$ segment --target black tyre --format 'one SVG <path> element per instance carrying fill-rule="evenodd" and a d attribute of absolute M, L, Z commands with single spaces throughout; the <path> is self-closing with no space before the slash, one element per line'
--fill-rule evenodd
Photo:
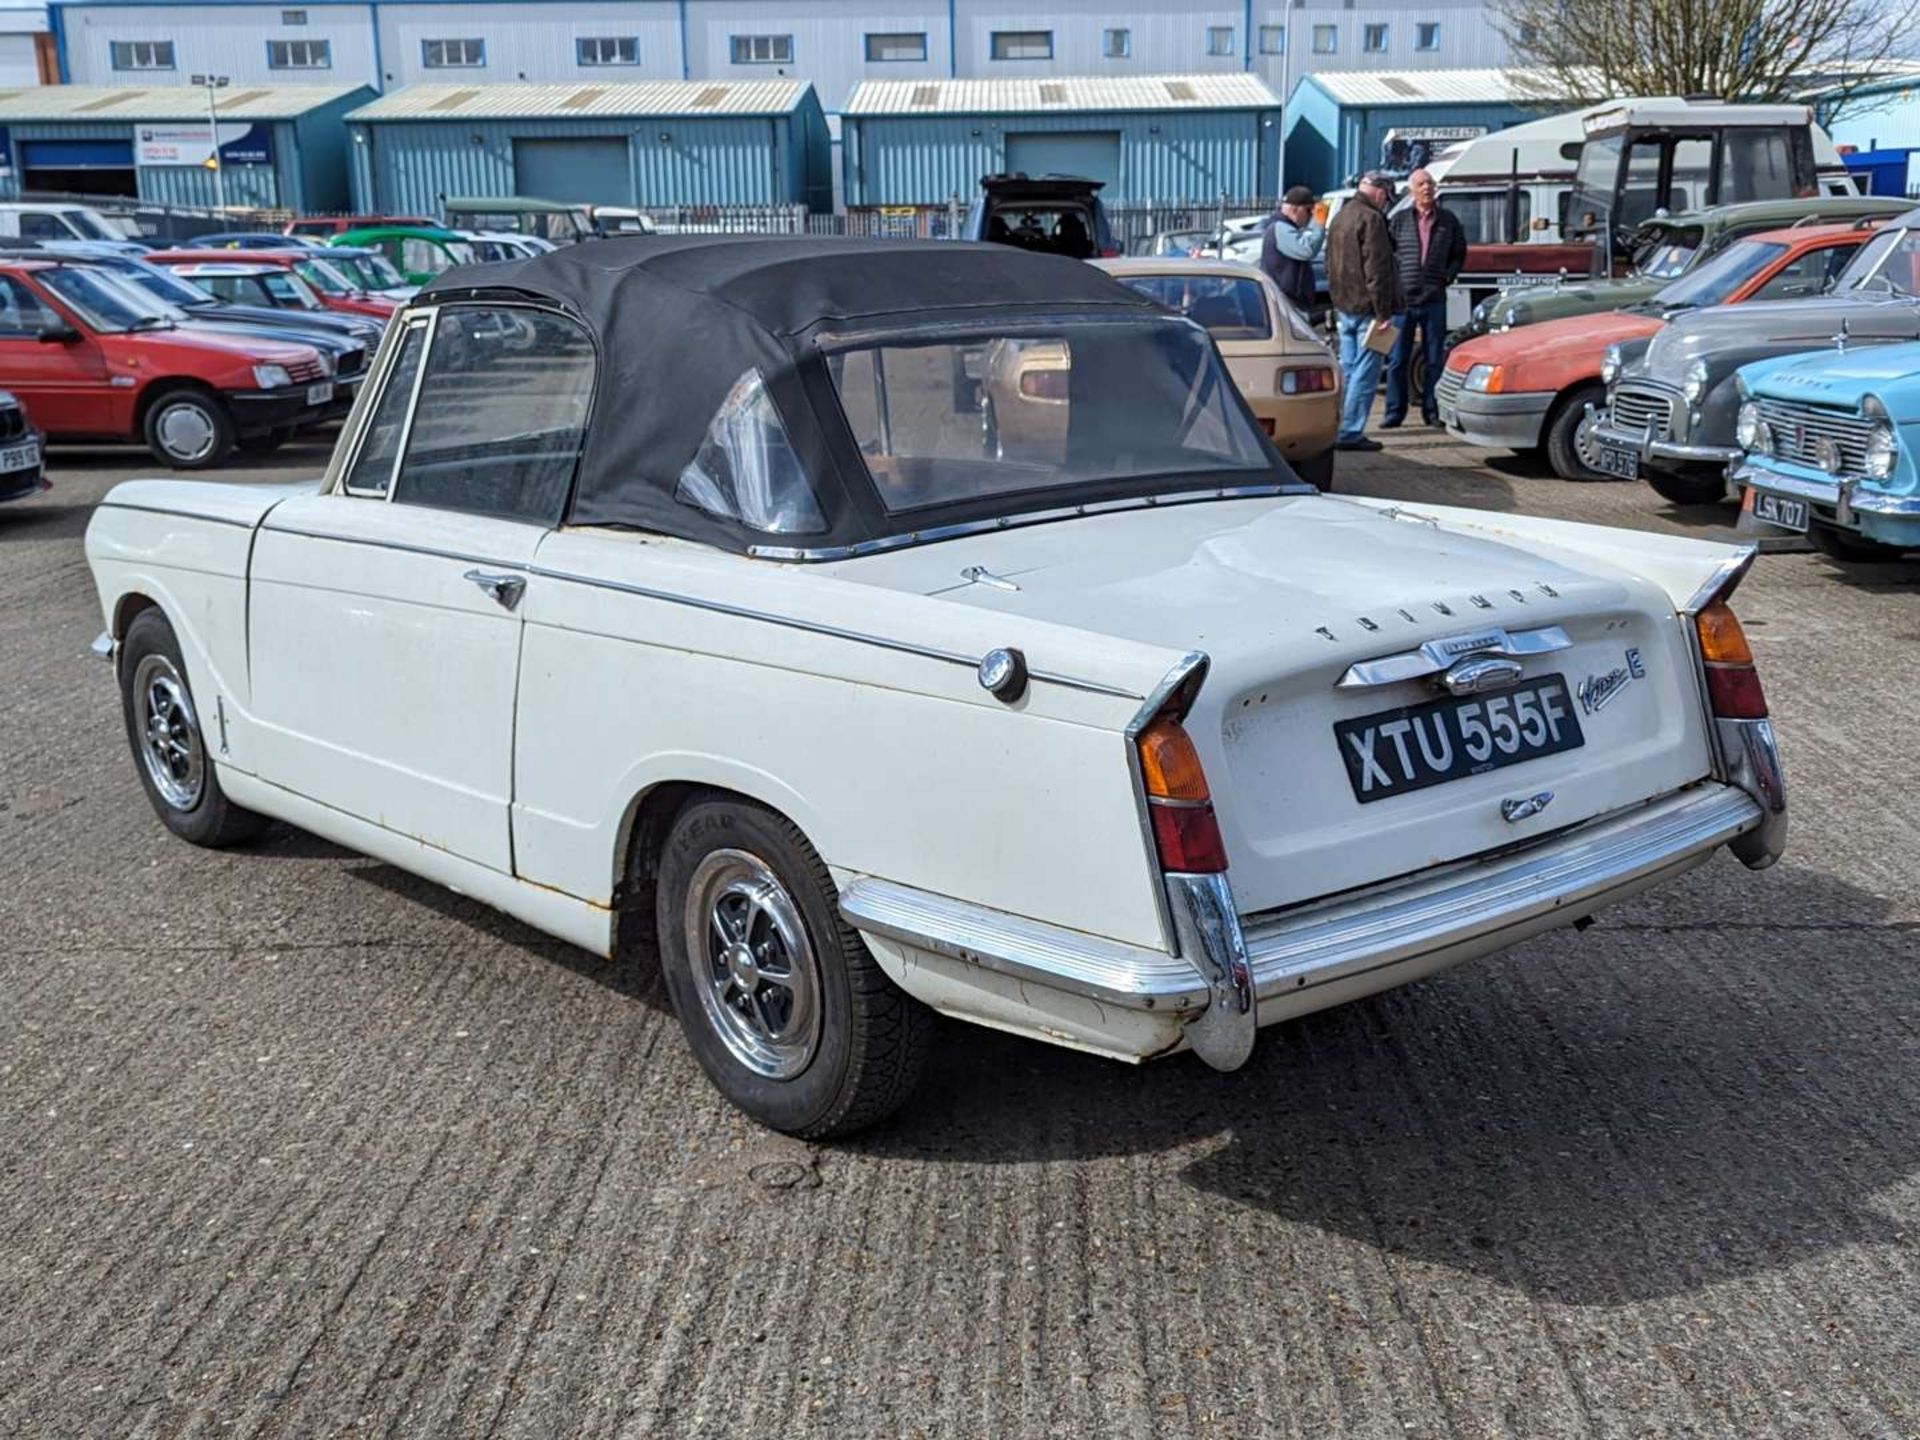
<path fill-rule="evenodd" d="M 1293 462 L 1293 469 L 1300 478 L 1324 492 L 1331 492 L 1334 487 L 1335 452 L 1330 449 L 1315 456 Z"/>
<path fill-rule="evenodd" d="M 1819 551 L 1831 558 L 1851 562 L 1888 562 L 1898 560 L 1907 552 L 1900 547 L 1876 541 L 1825 525 L 1815 521 L 1809 529 L 1809 538 Z"/>
<path fill-rule="evenodd" d="M 275 452 L 294 437 L 296 426 L 280 426 L 272 430 L 238 438 L 236 447 L 240 453 L 252 456 L 263 456 Z"/>
<path fill-rule="evenodd" d="M 1676 473 L 1646 469 L 1642 472 L 1648 484 L 1663 498 L 1676 505 L 1695 506 L 1726 502 L 1726 482 L 1717 472 Z"/>
<path fill-rule="evenodd" d="M 1555 474 L 1564 479 L 1583 482 L 1617 479 L 1600 471 L 1588 462 L 1585 437 L 1582 432 L 1588 423 L 1588 405 L 1598 410 L 1606 398 L 1604 387 L 1597 382 L 1577 387 L 1561 398 L 1550 415 L 1544 435 L 1543 446 L 1548 461 Z"/>
<path fill-rule="evenodd" d="M 143 437 L 153 457 L 172 468 L 187 470 L 206 469 L 223 463 L 235 447 L 235 429 L 224 403 L 210 392 L 192 388 L 172 389 L 156 398 L 148 407 L 143 422 Z"/>
<path fill-rule="evenodd" d="M 890 982 L 858 934 L 839 920 L 836 892 L 826 868 L 796 826 L 757 805 L 716 798 L 694 802 L 676 818 L 663 846 L 657 871 L 656 926 L 667 991 L 695 1056 L 718 1090 L 739 1109 L 769 1128 L 813 1139 L 848 1134 L 885 1118 L 911 1097 L 931 1041 L 932 1012 Z"/>
<path fill-rule="evenodd" d="M 170 831 L 193 844 L 214 848 L 229 846 L 259 833 L 266 818 L 231 803 L 222 789 L 190 688 L 177 639 L 169 622 L 158 609 L 146 609 L 129 625 L 118 660 L 126 729 L 137 772 L 153 808 Z"/>

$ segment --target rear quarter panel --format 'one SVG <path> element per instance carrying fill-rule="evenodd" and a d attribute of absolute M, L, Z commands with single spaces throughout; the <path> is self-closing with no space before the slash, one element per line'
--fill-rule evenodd
<path fill-rule="evenodd" d="M 1143 945 L 1162 944 L 1157 882 L 1134 793 L 1124 731 L 1145 693 L 1177 656 L 912 595 L 890 595 L 783 566 L 630 537 L 565 531 L 548 539 L 523 606 L 526 622 L 517 724 L 514 824 L 516 863 L 524 878 L 606 904 L 637 801 L 657 783 L 686 780 L 736 790 L 786 814 L 835 870 L 869 874 L 985 906 Z M 1110 695 L 1040 681 L 1013 707 L 988 696 L 967 664 L 912 654 L 757 618 L 554 577 L 552 572 L 610 578 L 871 633 L 898 634 L 947 611 L 946 647 L 972 657 L 997 644 L 1020 644 L 1035 669 L 1124 679 Z"/>

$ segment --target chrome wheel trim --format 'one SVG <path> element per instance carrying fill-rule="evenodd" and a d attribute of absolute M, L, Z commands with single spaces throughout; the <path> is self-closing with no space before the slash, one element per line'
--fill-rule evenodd
<path fill-rule="evenodd" d="M 203 796 L 206 774 L 206 758 L 200 730 L 186 684 L 168 657 L 158 653 L 143 656 L 131 680 L 134 716 L 142 762 L 149 781 L 166 805 L 182 813 L 193 811 Z"/>
<path fill-rule="evenodd" d="M 734 1059 L 762 1078 L 788 1081 L 806 1070 L 818 1049 L 822 1022 L 820 977 L 815 955 L 796 901 L 765 862 L 744 850 L 720 849 L 704 857 L 687 886 L 682 919 L 691 977 L 707 1022 Z"/>
<path fill-rule="evenodd" d="M 1594 414 L 1588 412 L 1577 425 L 1574 440 L 1574 450 L 1577 460 L 1595 475 L 1605 475 L 1597 463 L 1598 447 L 1592 436 L 1598 420 Z"/>
<path fill-rule="evenodd" d="M 155 433 L 163 449 L 172 457 L 189 462 L 204 459 L 213 452 L 217 436 L 217 427 L 203 403 L 194 401 L 163 401 L 155 423 Z"/>

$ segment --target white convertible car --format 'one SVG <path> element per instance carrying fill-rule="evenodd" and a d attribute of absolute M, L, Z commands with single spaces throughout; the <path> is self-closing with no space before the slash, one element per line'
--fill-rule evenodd
<path fill-rule="evenodd" d="M 1781 853 L 1784 783 L 1752 658 L 1726 600 L 1752 556 L 1732 547 L 1495 514 L 1325 497 L 1298 482 L 1256 426 L 1204 332 L 1087 265 L 990 246 L 680 236 L 603 242 L 441 277 L 397 316 L 323 481 L 292 486 L 134 481 L 107 496 L 86 533 L 138 774 L 163 822 L 187 841 L 223 846 L 274 816 L 462 891 L 592 951 L 654 950 L 693 1051 L 721 1092 L 767 1126 L 818 1137 L 870 1124 L 904 1100 L 923 1062 L 930 1009 L 1132 1062 L 1189 1048 L 1220 1069 L 1244 1063 L 1259 1027 L 1402 983 L 1571 922 L 1728 848 L 1756 869 Z"/>

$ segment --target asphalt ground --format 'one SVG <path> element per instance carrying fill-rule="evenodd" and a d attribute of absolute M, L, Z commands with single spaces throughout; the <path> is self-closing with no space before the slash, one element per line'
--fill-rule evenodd
<path fill-rule="evenodd" d="M 115 480 L 154 469 L 133 451 L 55 453 L 53 493 L 0 512 L 0 1281 L 0 1436 L 1281 1436 L 1920 1436 L 1920 834 L 1912 776 L 1920 741 L 1920 563 L 1843 568 L 1812 554 L 1766 554 L 1739 595 L 1785 746 L 1794 808 L 1788 858 L 1760 875 L 1725 857 L 1600 919 L 1404 989 L 1267 1031 L 1246 1070 L 1220 1076 L 1188 1056 L 1138 1069 L 953 1025 L 920 1098 L 888 1126 L 844 1144 L 807 1145 L 762 1133 L 721 1103 L 696 1070 L 646 960 L 615 968 L 410 876 L 284 827 L 244 851 L 210 854 L 167 837 L 137 788 L 107 670 L 86 655 L 100 624 L 80 544 L 90 507 Z M 1726 514 L 1672 509 L 1639 484 L 1566 485 L 1418 429 L 1341 468 L 1340 488 L 1720 536 Z M 325 452 L 308 446 L 229 479 L 317 473 Z"/>

